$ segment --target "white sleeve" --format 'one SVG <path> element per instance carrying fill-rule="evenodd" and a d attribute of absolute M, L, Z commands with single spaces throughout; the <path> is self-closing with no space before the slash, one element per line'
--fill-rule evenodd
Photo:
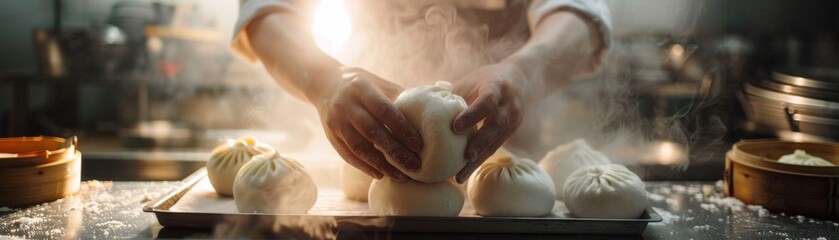
<path fill-rule="evenodd" d="M 233 34 L 233 40 L 231 44 L 234 51 L 248 60 L 255 63 L 260 61 L 250 45 L 250 41 L 247 34 L 244 30 L 252 19 L 269 13 L 281 11 L 290 12 L 300 12 L 301 10 L 298 4 L 293 1 L 285 0 L 247 0 L 241 5 L 238 18 L 236 22 Z"/>
<path fill-rule="evenodd" d="M 601 0 L 535 0 L 530 5 L 528 11 L 528 22 L 532 33 L 544 18 L 553 13 L 560 10 L 569 10 L 573 11 L 583 18 L 583 20 L 589 22 L 592 26 L 596 26 L 600 39 L 603 44 L 600 48 L 595 51 L 595 59 L 591 66 L 593 70 L 599 69 L 611 44 L 611 31 L 612 25 L 610 19 L 610 14 L 607 5 Z"/>

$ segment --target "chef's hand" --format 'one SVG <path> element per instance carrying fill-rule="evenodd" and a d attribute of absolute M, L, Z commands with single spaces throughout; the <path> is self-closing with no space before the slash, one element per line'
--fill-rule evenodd
<path fill-rule="evenodd" d="M 360 170 L 377 179 L 387 176 L 399 181 L 406 181 L 408 177 L 388 162 L 385 157 L 385 153 L 410 170 L 418 170 L 421 165 L 420 159 L 416 153 L 422 148 L 421 137 L 406 118 L 393 104 L 393 99 L 403 91 L 402 87 L 361 69 L 355 68 L 341 68 L 341 76 L 334 86 L 329 87 L 326 94 L 321 93 L 321 98 L 313 101 L 319 113 L 326 134 L 331 144 L 346 161 Z"/>
<path fill-rule="evenodd" d="M 453 131 L 459 134 L 474 126 L 479 127 L 476 133 L 469 138 L 464 156 L 467 162 L 466 166 L 456 175 L 457 182 L 462 183 L 490 156 L 511 136 L 521 123 L 523 114 L 523 106 L 526 106 L 540 94 L 541 82 L 537 81 L 531 81 L 526 71 L 513 61 L 505 61 L 497 64 L 485 66 L 467 75 L 455 83 L 453 87 L 453 92 L 464 97 L 469 106 L 453 120 Z"/>

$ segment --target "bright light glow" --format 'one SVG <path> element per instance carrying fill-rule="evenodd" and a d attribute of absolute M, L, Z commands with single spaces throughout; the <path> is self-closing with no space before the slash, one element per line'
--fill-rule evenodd
<path fill-rule="evenodd" d="M 349 17 L 345 5 L 344 0 L 322 0 L 315 10 L 313 23 L 311 31 L 319 48 L 326 53 L 337 58 L 337 55 L 349 38 L 352 31 Z"/>
<path fill-rule="evenodd" d="M 658 154 L 657 158 L 659 163 L 665 165 L 673 164 L 684 160 L 685 155 L 682 149 L 674 143 L 665 141 L 660 143 L 657 154 Z"/>
<path fill-rule="evenodd" d="M 680 44 L 673 44 L 670 49 L 670 53 L 675 57 L 681 57 L 685 52 L 685 47 Z"/>

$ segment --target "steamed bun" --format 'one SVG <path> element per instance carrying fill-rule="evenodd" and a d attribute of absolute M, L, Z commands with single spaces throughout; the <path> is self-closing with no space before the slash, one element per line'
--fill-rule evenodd
<path fill-rule="evenodd" d="M 231 139 L 225 144 L 219 146 L 213 149 L 210 159 L 207 163 L 207 173 L 211 184 L 219 195 L 233 196 L 233 183 L 236 176 L 241 167 L 254 156 L 264 153 L 275 151 L 272 147 L 266 144 L 259 142 L 252 138 L 244 137 L 235 140 Z"/>
<path fill-rule="evenodd" d="M 508 157 L 489 159 L 479 167 L 470 179 L 467 189 L 468 196 L 477 214 L 484 216 L 536 217 L 551 214 L 555 201 L 555 190 L 550 177 L 544 170 L 540 168 L 532 160 Z"/>
<path fill-rule="evenodd" d="M 564 187 L 564 202 L 570 213 L 578 217 L 589 218 L 603 218 L 616 219 L 639 218 L 648 206 L 644 184 L 638 176 L 622 165 L 614 164 L 605 164 L 580 168 L 569 176 Z"/>
<path fill-rule="evenodd" d="M 834 164 L 821 158 L 808 154 L 803 150 L 797 149 L 791 154 L 785 155 L 779 158 L 778 162 L 791 164 L 811 166 L 835 166 Z"/>
<path fill-rule="evenodd" d="M 554 184 L 556 196 L 556 199 L 561 200 L 563 197 L 563 188 L 568 177 L 576 170 L 583 167 L 611 163 L 606 155 L 598 151 L 591 148 L 584 139 L 578 139 L 572 142 L 562 145 L 547 153 L 545 157 L 540 161 L 539 166 L 549 174 Z"/>
<path fill-rule="evenodd" d="M 259 155 L 244 165 L 235 178 L 233 189 L 235 203 L 240 213 L 268 213 L 291 214 L 302 214 L 312 208 L 317 198 L 317 187 L 305 168 L 294 160 L 276 153 Z"/>
<path fill-rule="evenodd" d="M 380 180 L 373 180 L 369 190 L 368 203 L 369 207 L 375 214 L 382 215 L 430 216 L 457 216 L 462 209 L 464 202 L 464 195 L 460 188 L 451 180 L 442 182 L 432 183 L 422 183 L 410 179 L 403 183 L 398 182 L 387 177 Z"/>
<path fill-rule="evenodd" d="M 418 171 L 412 171 L 407 169 L 397 160 L 387 157 L 388 161 L 411 178 L 418 181 L 432 183 L 446 181 L 456 175 L 465 165 L 464 153 L 467 142 L 468 134 L 459 135 L 454 133 L 451 124 L 456 116 L 468 107 L 463 98 L 451 92 L 451 83 L 440 81 L 433 85 L 421 86 L 407 90 L 400 94 L 394 102 L 395 106 L 403 113 L 408 120 L 420 133 L 423 143 L 423 147 L 419 153 L 422 165 Z"/>
<path fill-rule="evenodd" d="M 373 178 L 344 161 L 339 173 L 341 188 L 348 199 L 358 201 L 368 201 L 368 191 L 373 179 Z"/>

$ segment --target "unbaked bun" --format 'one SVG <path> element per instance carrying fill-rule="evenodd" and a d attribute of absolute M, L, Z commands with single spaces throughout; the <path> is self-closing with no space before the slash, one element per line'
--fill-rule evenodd
<path fill-rule="evenodd" d="M 305 168 L 296 161 L 275 152 L 271 154 L 258 155 L 244 165 L 235 178 L 233 189 L 235 203 L 240 213 L 264 213 L 297 214 L 306 213 L 314 204 L 318 196 L 317 187 Z"/>
<path fill-rule="evenodd" d="M 515 156 L 503 147 L 499 147 L 490 157 L 488 157 L 486 161 L 491 161 L 497 159 L 509 157 L 514 157 Z M 469 182 L 471 182 L 472 177 L 469 177 L 462 183 L 458 185 L 462 191 L 466 194 L 466 198 L 469 199 L 467 188 L 469 186 Z"/>
<path fill-rule="evenodd" d="M 368 204 L 373 213 L 380 215 L 415 216 L 457 216 L 462 209 L 464 202 L 464 197 L 463 193 L 452 180 L 435 183 L 422 183 L 410 179 L 403 183 L 398 182 L 387 177 L 380 180 L 373 180 L 369 190 Z"/>
<path fill-rule="evenodd" d="M 811 166 L 835 166 L 835 164 L 818 157 L 808 154 L 803 150 L 797 149 L 791 154 L 785 155 L 779 158 L 778 162 L 790 164 L 802 165 Z"/>
<path fill-rule="evenodd" d="M 467 142 L 468 134 L 472 129 L 461 135 L 453 133 L 451 124 L 456 116 L 468 106 L 461 96 L 451 93 L 451 83 L 440 81 L 433 85 L 421 86 L 407 90 L 400 94 L 395 101 L 395 105 L 405 116 L 408 120 L 419 132 L 422 138 L 423 146 L 419 154 L 422 164 L 418 171 L 412 171 L 405 168 L 400 161 L 387 157 L 388 161 L 411 178 L 421 182 L 426 182 L 430 183 L 447 181 L 465 166 L 464 152 Z"/>
<path fill-rule="evenodd" d="M 555 189 L 549 175 L 530 159 L 507 157 L 486 160 L 470 178 L 467 190 L 469 199 L 478 215 L 487 216 L 532 217 L 543 216 L 551 213 L 555 202 Z"/>
<path fill-rule="evenodd" d="M 368 199 L 368 191 L 373 178 L 349 164 L 345 162 L 343 163 L 339 173 L 340 181 L 340 185 L 346 197 L 351 200 L 366 202 Z"/>
<path fill-rule="evenodd" d="M 578 139 L 573 142 L 558 146 L 553 150 L 547 153 L 545 157 L 539 162 L 539 166 L 549 174 L 554 184 L 557 201 L 563 199 L 563 188 L 567 178 L 576 170 L 583 167 L 611 163 L 606 155 L 598 151 L 591 148 L 584 139 Z"/>
<path fill-rule="evenodd" d="M 644 184 L 638 176 L 622 165 L 614 164 L 588 166 L 577 170 L 568 177 L 564 187 L 564 203 L 572 215 L 585 218 L 598 218 L 621 219 L 639 218 L 648 206 Z"/>
<path fill-rule="evenodd" d="M 235 140 L 230 139 L 224 144 L 213 149 L 210 159 L 207 163 L 207 172 L 210 182 L 219 195 L 233 196 L 233 183 L 236 176 L 241 167 L 254 156 L 260 154 L 275 151 L 272 147 L 266 144 L 261 143 L 250 137 L 243 137 Z"/>

